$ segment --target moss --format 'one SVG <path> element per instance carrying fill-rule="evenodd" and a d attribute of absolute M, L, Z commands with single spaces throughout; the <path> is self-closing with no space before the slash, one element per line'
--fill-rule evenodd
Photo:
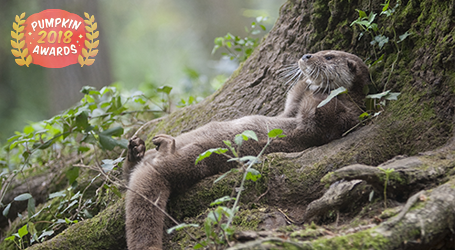
<path fill-rule="evenodd" d="M 307 227 L 304 229 L 295 231 L 290 234 L 290 237 L 295 239 L 302 240 L 308 240 L 317 238 L 317 237 L 325 235 L 326 229 L 319 227 L 317 228 Z"/>
<path fill-rule="evenodd" d="M 236 228 L 236 230 L 257 230 L 260 223 L 262 222 L 263 218 L 263 213 L 261 209 L 246 209 L 239 211 L 236 215 L 237 218 L 234 220 L 234 224 Z"/>
<path fill-rule="evenodd" d="M 311 242 L 313 249 L 376 249 L 380 250 L 385 249 L 388 239 L 381 235 L 376 234 L 372 233 L 373 229 L 367 230 L 351 234 L 329 238 L 324 238 L 315 240 Z"/>
<path fill-rule="evenodd" d="M 33 245 L 29 250 L 42 249 L 50 250 L 53 249 L 119 249 L 126 248 L 126 241 L 124 237 L 124 201 L 122 200 L 110 206 L 98 215 L 91 219 L 89 224 L 84 221 L 82 221 L 70 227 L 63 232 L 52 239 L 41 244 Z"/>
<path fill-rule="evenodd" d="M 396 207 L 392 208 L 388 208 L 383 211 L 380 215 L 379 218 L 382 219 L 386 219 L 394 216 L 398 214 L 399 213 L 401 208 L 399 207 Z"/>

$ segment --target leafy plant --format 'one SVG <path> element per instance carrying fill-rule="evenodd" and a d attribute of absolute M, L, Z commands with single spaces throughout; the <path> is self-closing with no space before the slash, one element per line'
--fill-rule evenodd
<path fill-rule="evenodd" d="M 384 185 L 384 192 L 383 190 L 384 196 L 384 207 L 387 208 L 387 187 L 390 177 L 391 173 L 395 172 L 393 171 L 395 170 L 391 168 L 385 169 L 384 169 L 380 167 L 377 168 L 384 172 L 385 176 Z"/>
<path fill-rule="evenodd" d="M 247 130 L 242 133 L 235 136 L 234 139 L 235 147 L 231 141 L 223 141 L 227 148 L 215 148 L 207 150 L 199 155 L 196 160 L 195 164 L 215 153 L 224 155 L 228 157 L 230 161 L 236 161 L 240 168 L 234 168 L 222 175 L 213 182 L 215 183 L 225 178 L 228 174 L 243 171 L 242 178 L 236 197 L 225 196 L 212 202 L 210 206 L 216 206 L 213 210 L 208 213 L 204 223 L 204 231 L 206 235 L 206 239 L 198 242 L 193 249 L 205 248 L 212 244 L 219 245 L 223 245 L 227 243 L 230 236 L 234 233 L 234 229 L 231 225 L 239 208 L 238 203 L 243 190 L 246 180 L 256 181 L 261 177 L 261 173 L 257 170 L 253 168 L 254 164 L 260 163 L 260 158 L 270 143 L 275 139 L 285 137 L 281 129 L 273 129 L 268 132 L 268 139 L 266 144 L 257 156 L 246 156 L 240 157 L 238 153 L 244 141 L 252 140 L 259 141 L 255 131 Z M 187 224 L 184 223 L 168 229 L 168 233 L 188 227 L 199 227 L 199 224 Z M 232 207 L 223 206 L 222 203 L 234 201 Z M 233 156 L 226 154 L 229 150 Z"/>
<path fill-rule="evenodd" d="M 369 64 L 373 66 L 383 61 L 385 54 L 377 55 L 377 50 L 382 51 L 385 45 L 392 41 L 393 44 L 396 51 L 396 57 L 392 64 L 387 80 L 384 85 L 383 90 L 381 93 L 366 95 L 366 101 L 367 111 L 362 113 L 359 118 L 362 122 L 377 117 L 383 111 L 387 101 L 396 100 L 400 93 L 398 92 L 391 92 L 391 90 L 387 90 L 387 85 L 391 77 L 392 73 L 402 51 L 398 44 L 405 40 L 411 33 L 407 31 L 403 34 L 397 37 L 393 21 L 392 18 L 392 25 L 388 26 L 392 31 L 393 35 L 391 38 L 386 35 L 386 27 L 380 27 L 375 21 L 376 17 L 383 16 L 386 18 L 391 18 L 396 12 L 402 1 L 397 0 L 395 7 L 390 7 L 390 0 L 386 0 L 382 5 L 383 7 L 379 15 L 372 11 L 367 15 L 366 11 L 357 10 L 359 17 L 351 23 L 351 26 L 356 25 L 360 27 L 362 31 L 359 35 L 359 41 L 365 34 L 369 34 L 371 38 L 370 44 L 372 45 L 374 54 L 375 54 L 377 59 Z"/>
<path fill-rule="evenodd" d="M 105 87 L 100 90 L 90 87 L 84 87 L 81 91 L 84 95 L 80 103 L 47 120 L 30 124 L 10 138 L 0 154 L 1 164 L 3 171 L 0 175 L 1 192 L 0 197 L 0 202 L 3 202 L 6 192 L 13 180 L 20 175 L 27 183 L 27 173 L 33 173 L 35 167 L 41 168 L 51 162 L 55 162 L 60 155 L 71 155 L 83 158 L 82 154 L 91 151 L 93 156 L 98 157 L 97 149 L 104 153 L 120 148 L 126 148 L 128 141 L 120 138 L 142 117 L 147 118 L 146 114 L 158 116 L 168 111 L 169 95 L 172 87 L 164 86 L 155 90 L 157 96 L 151 97 L 139 92 L 127 95 L 120 93 L 116 87 Z M 69 168 L 63 172 L 67 176 L 69 188 L 51 194 L 48 199 L 57 201 L 37 212 L 31 190 L 16 197 L 6 205 L 2 204 L 4 217 L 9 214 L 12 202 L 28 201 L 27 218 L 18 215 L 28 226 L 29 241 L 23 241 L 24 229 L 13 237 L 8 237 L 20 248 L 37 241 L 41 241 L 55 232 L 61 230 L 65 226 L 76 223 L 81 219 L 91 218 L 103 201 L 103 196 L 108 197 L 112 195 L 119 197 L 121 195 L 116 185 L 106 180 L 97 190 L 95 200 L 84 198 L 85 193 L 91 184 L 95 182 L 101 174 L 95 176 L 85 188 L 76 192 L 75 190 L 81 188 L 77 181 L 80 171 L 79 167 L 89 167 L 84 165 L 71 163 L 75 159 L 63 165 L 69 165 L 78 166 Z M 116 169 L 123 160 L 121 157 L 116 159 L 101 159 L 99 166 L 103 172 L 108 172 Z M 50 221 L 40 222 L 48 225 L 35 228 L 36 220 L 43 211 L 53 213 L 55 218 Z M 95 166 L 100 161 L 96 159 Z M 64 158 L 57 161 L 66 161 Z"/>
<path fill-rule="evenodd" d="M 266 31 L 266 27 L 262 24 L 269 18 L 260 16 L 255 21 L 251 23 L 251 28 L 244 27 L 246 32 L 247 32 L 247 36 L 243 38 L 239 36 L 235 36 L 228 32 L 224 37 L 217 37 L 214 41 L 215 45 L 212 51 L 213 55 L 219 48 L 224 48 L 227 52 L 223 52 L 222 55 L 228 56 L 232 60 L 236 59 L 240 62 L 244 61 L 251 55 L 255 48 L 259 45 L 260 39 L 259 34 Z"/>
<path fill-rule="evenodd" d="M 19 229 L 18 232 L 13 234 L 13 235 L 4 239 L 7 241 L 13 241 L 17 247 L 17 248 L 21 249 L 25 249 L 24 239 L 24 235 L 25 236 L 29 233 L 27 229 L 27 225 L 25 225 Z M 19 241 L 16 241 L 16 237 L 17 239 Z"/>

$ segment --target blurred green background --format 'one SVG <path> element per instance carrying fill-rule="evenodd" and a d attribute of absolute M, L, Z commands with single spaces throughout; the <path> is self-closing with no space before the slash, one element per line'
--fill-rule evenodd
<path fill-rule="evenodd" d="M 280 7 L 285 0 L 137 0 L 130 1 L 110 0 L 25 0 L 19 1 L 1 0 L 0 5 L 0 145 L 17 130 L 21 130 L 27 123 L 46 119 L 73 105 L 84 96 L 78 91 L 84 86 L 89 85 L 99 88 L 112 84 L 131 91 L 136 89 L 144 91 L 165 85 L 173 87 L 171 94 L 174 104 L 190 96 L 204 97 L 215 91 L 238 66 L 238 62 L 221 56 L 222 48 L 212 55 L 215 37 L 225 36 L 228 32 L 234 35 L 243 36 L 247 35 L 246 29 L 259 16 L 270 17 L 264 24 L 269 32 L 278 16 Z M 16 15 L 26 12 L 26 17 L 46 9 L 62 9 L 79 15 L 84 18 L 84 12 L 94 15 L 100 31 L 98 53 L 94 65 L 81 67 L 77 64 L 58 69 L 45 68 L 32 64 L 29 68 L 17 65 L 11 52 L 11 37 L 12 25 Z"/>

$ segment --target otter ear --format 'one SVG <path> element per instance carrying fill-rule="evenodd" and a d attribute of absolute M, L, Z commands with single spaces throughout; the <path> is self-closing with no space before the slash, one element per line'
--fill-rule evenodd
<path fill-rule="evenodd" d="M 357 71 L 356 62 L 348 59 L 347 62 L 347 64 L 348 68 L 352 71 L 350 72 L 355 72 Z"/>

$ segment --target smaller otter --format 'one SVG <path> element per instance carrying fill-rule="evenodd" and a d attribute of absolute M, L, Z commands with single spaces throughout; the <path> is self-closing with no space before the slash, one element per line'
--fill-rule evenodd
<path fill-rule="evenodd" d="M 363 112 L 359 107 L 363 107 L 363 85 L 369 82 L 368 68 L 361 59 L 352 54 L 340 51 L 322 51 L 317 53 L 304 55 L 298 62 L 297 74 L 299 79 L 293 85 L 288 95 L 283 113 L 275 117 L 253 115 L 230 121 L 209 123 L 195 130 L 180 135 L 175 138 L 168 135 L 157 135 L 151 140 L 158 148 L 145 152 L 144 142 L 135 136 L 129 142 L 127 159 L 124 164 L 125 178 L 129 179 L 129 189 L 126 195 L 126 227 L 128 250 L 147 249 L 161 249 L 164 220 L 164 214 L 147 201 L 143 199 L 142 195 L 155 202 L 161 209 L 165 209 L 168 198 L 172 192 L 182 192 L 204 178 L 227 171 L 236 166 L 234 162 L 227 162 L 227 157 L 222 155 L 213 155 L 195 165 L 196 158 L 202 153 L 211 148 L 224 147 L 223 140 L 232 140 L 235 135 L 251 129 L 258 135 L 258 141 L 249 140 L 243 144 L 239 155 L 257 155 L 267 143 L 267 134 L 270 129 L 280 128 L 287 137 L 272 141 L 264 153 L 277 152 L 298 152 L 312 146 L 322 145 L 340 137 L 343 133 L 357 124 L 359 115 Z M 317 108 L 318 104 L 326 98 L 332 90 L 342 86 L 348 89 L 348 95 L 340 95 L 321 108 Z"/>

